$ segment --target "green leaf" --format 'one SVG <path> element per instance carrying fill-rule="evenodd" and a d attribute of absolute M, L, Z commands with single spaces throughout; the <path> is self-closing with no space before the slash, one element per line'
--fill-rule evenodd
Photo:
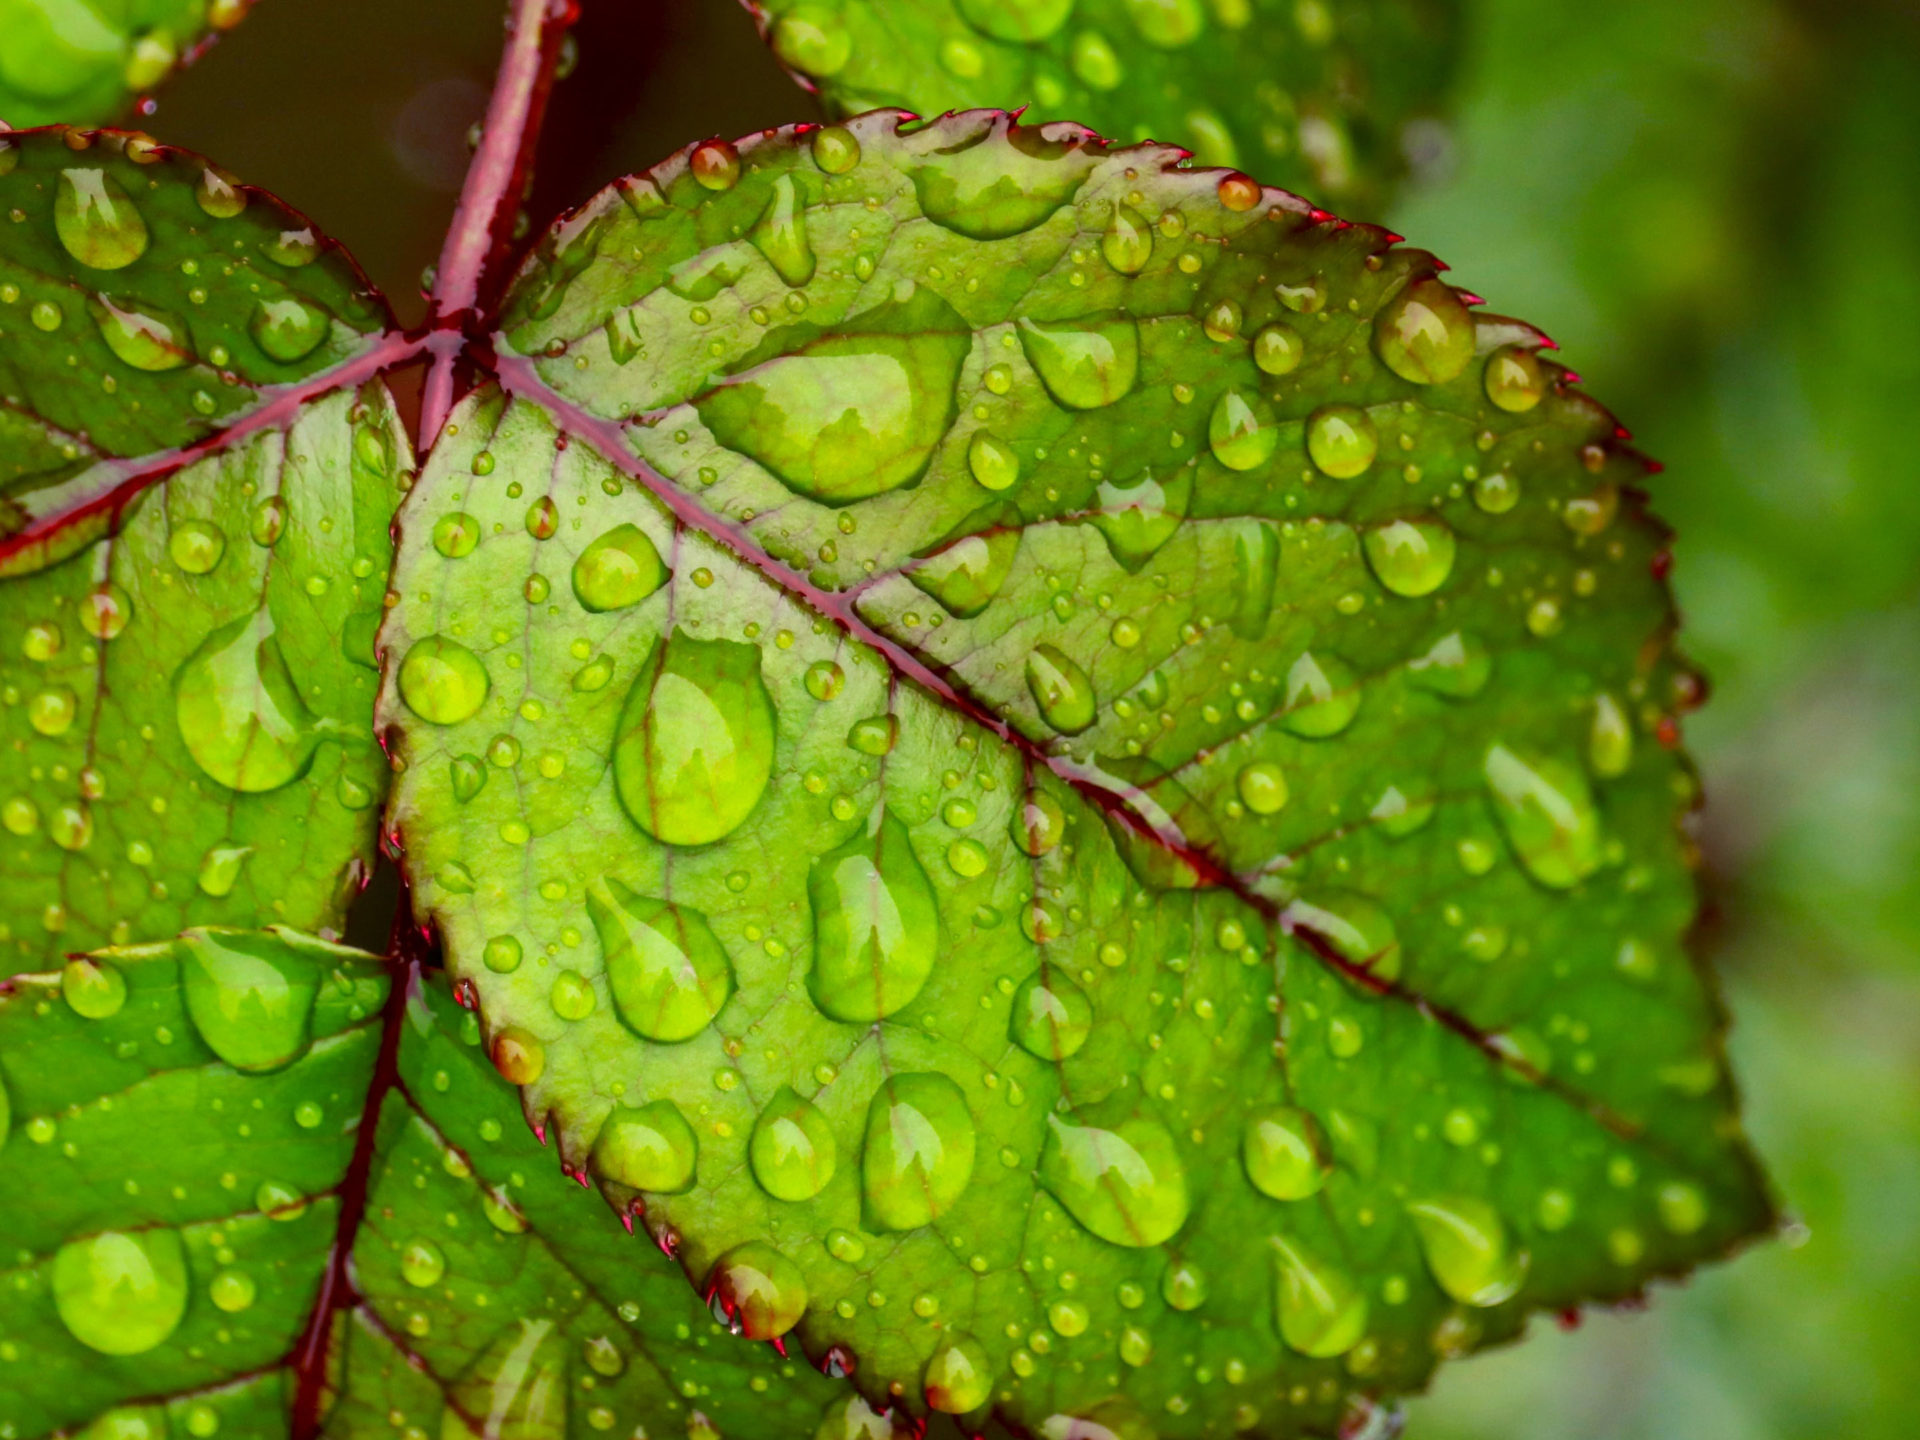
<path fill-rule="evenodd" d="M 411 468 L 409 446 L 378 372 L 399 357 L 384 304 L 346 257 L 299 216 L 187 154 L 126 134 L 49 130 L 0 139 L 0 204 L 18 219 L 0 230 L 0 605 L 7 631 L 0 649 L 0 941 L 8 973 L 43 965 L 65 951 L 162 936 L 194 923 L 334 928 L 368 866 L 386 766 L 369 727 L 376 672 L 372 645 L 390 552 L 386 521 Z"/>
<path fill-rule="evenodd" d="M 58 122 L 97 123 L 123 115 L 132 99 L 151 90 L 244 18 L 253 0 L 128 0 L 105 6 L 85 0 L 0 0 L 0 117 L 17 128 Z"/>
<path fill-rule="evenodd" d="M 894 105 L 928 115 L 980 106 L 1022 107 L 1029 122 L 1072 120 L 1123 140 L 1155 139 L 1189 148 L 1202 165 L 1239 166 L 1349 212 L 1374 212 L 1420 142 L 1416 127 L 1429 119 L 1453 70 L 1463 8 L 1452 0 L 917 0 L 747 0 L 765 38 L 802 85 L 817 91 L 836 118 Z"/>
<path fill-rule="evenodd" d="M 1636 488 L 1650 469 L 1520 322 L 1474 313 L 1427 256 L 1231 174 L 1179 169 L 1179 155 L 977 112 L 910 127 L 895 114 L 699 147 L 600 196 L 550 234 L 509 297 L 495 387 L 459 408 L 402 511 L 381 718 L 400 766 L 390 820 L 453 974 L 479 998 L 495 1063 L 618 1205 L 639 1198 L 699 1284 L 727 1295 L 742 1255 L 776 1280 L 738 1314 L 747 1331 L 851 1349 L 869 1398 L 1002 1419 L 1028 1433 L 1323 1433 L 1425 1380 L 1438 1359 L 1516 1335 L 1530 1311 L 1626 1297 L 1765 1228 L 1772 1212 L 1735 1118 L 1711 984 L 1683 948 L 1696 908 L 1684 821 L 1696 788 L 1673 744 L 1700 682 L 1673 652 L 1663 533 Z M 607 536 L 630 562 L 618 607 L 594 600 Z"/>
<path fill-rule="evenodd" d="M 0 999 L 0 1062 L 13 1117 L 0 1215 L 14 1248 L 0 1306 L 0 1360 L 8 1376 L 0 1419 L 21 1437 L 79 1430 L 90 1436 L 282 1433 L 309 1393 L 326 1436 L 521 1434 L 718 1432 L 747 1437 L 804 1435 L 848 1408 L 849 1394 L 800 1362 L 726 1335 L 664 1255 L 627 1232 L 556 1169 L 479 1047 L 478 1025 L 455 1006 L 442 979 L 416 983 L 399 1005 L 385 1005 L 389 974 L 374 958 L 285 932 L 194 931 L 172 944 L 114 950 L 68 964 L 64 975 L 20 977 Z M 234 1063 L 238 1051 L 277 1029 L 297 1039 L 276 1068 Z M 379 1067 L 383 1008 L 396 1055 Z M 327 1279 L 338 1247 L 351 1246 L 351 1264 Z"/>

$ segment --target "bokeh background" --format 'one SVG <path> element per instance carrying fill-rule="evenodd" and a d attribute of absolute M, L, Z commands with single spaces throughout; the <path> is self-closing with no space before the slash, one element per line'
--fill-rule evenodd
<path fill-rule="evenodd" d="M 1572 1333 L 1542 1321 L 1528 1344 L 1455 1365 L 1410 1410 L 1410 1434 L 1435 1440 L 1907 1440 L 1920 1430 L 1920 741 L 1920 11 L 1914 0 L 1469 0 L 1471 35 L 1446 143 L 1423 142 L 1426 170 L 1382 220 L 1453 263 L 1457 282 L 1540 324 L 1666 470 L 1657 504 L 1680 533 L 1675 576 L 1693 650 L 1715 678 L 1715 699 L 1688 730 L 1706 779 L 1710 909 L 1702 933 L 1724 976 L 1751 1127 L 1797 1223 L 1786 1238 L 1655 1295 L 1642 1313 L 1589 1315 Z M 500 44 L 499 0 L 271 0 L 164 94 L 145 126 L 279 193 L 348 243 L 408 319 L 420 316 L 419 274 L 434 258 Z M 531 209 L 536 224 L 690 140 L 816 116 L 728 0 L 587 0 L 576 69 L 555 95 Z"/>

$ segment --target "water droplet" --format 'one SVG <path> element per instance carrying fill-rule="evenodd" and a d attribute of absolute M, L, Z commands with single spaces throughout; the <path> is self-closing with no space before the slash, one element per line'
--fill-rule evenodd
<path fill-rule="evenodd" d="M 1492 656 L 1484 641 L 1470 632 L 1454 631 L 1442 636 L 1423 654 L 1409 661 L 1407 667 L 1409 682 L 1419 688 L 1454 699 L 1472 698 L 1482 690 L 1491 674 Z"/>
<path fill-rule="evenodd" d="M 88 308 L 105 343 L 118 359 L 134 368 L 148 372 L 161 372 L 184 366 L 195 359 L 187 326 L 179 317 L 141 301 L 101 294 L 89 298 Z"/>
<path fill-rule="evenodd" d="M 707 1277 L 708 1302 L 714 1313 L 743 1337 L 753 1340 L 772 1340 L 791 1330 L 805 1311 L 808 1295 L 800 1267 L 767 1243 L 756 1241 L 736 1246 L 717 1261 Z"/>
<path fill-rule="evenodd" d="M 1484 370 L 1484 386 L 1488 397 L 1498 408 L 1511 413 L 1522 413 L 1533 408 L 1545 394 L 1546 380 L 1540 360 L 1533 351 L 1509 345 L 1495 350 L 1488 358 Z"/>
<path fill-rule="evenodd" d="M 1205 1273 L 1192 1261 L 1176 1258 L 1168 1265 L 1162 1276 L 1161 1290 L 1163 1298 L 1170 1308 L 1183 1313 L 1195 1310 L 1205 1303 L 1209 1293 L 1209 1287 Z"/>
<path fill-rule="evenodd" d="M 1097 715 L 1097 704 L 1090 678 L 1078 664 L 1051 644 L 1042 643 L 1034 647 L 1026 662 L 1026 682 L 1042 718 L 1054 729 L 1063 734 L 1078 734 L 1091 726 Z"/>
<path fill-rule="evenodd" d="M 1005 490 L 1017 482 L 1020 470 L 1019 458 L 1009 445 L 982 428 L 975 432 L 969 444 L 968 461 L 970 471 L 976 481 L 986 489 L 994 491 Z"/>
<path fill-rule="evenodd" d="M 41 735 L 55 737 L 65 734 L 71 727 L 77 713 L 78 703 L 75 693 L 69 687 L 59 686 L 39 691 L 29 700 L 28 717 L 32 728 Z"/>
<path fill-rule="evenodd" d="M 815 950 L 809 985 L 815 1004 L 831 1018 L 858 1023 L 871 1022 L 893 1014 L 912 1001 L 924 985 L 938 955 L 940 933 L 938 904 L 931 882 L 916 857 L 904 825 L 884 808 L 876 819 L 837 848 L 816 859 L 809 870 L 808 891 L 813 914 Z"/>
<path fill-rule="evenodd" d="M 197 876 L 197 885 L 201 892 L 213 898 L 223 898 L 230 895 L 237 883 L 246 861 L 253 852 L 253 846 L 221 843 L 209 847 L 203 854 Z"/>
<path fill-rule="evenodd" d="M 1434 516 L 1420 516 L 1408 519 L 1398 519 L 1369 527 L 1364 533 L 1363 546 L 1368 563 L 1383 586 L 1400 596 L 1417 597 L 1430 594 L 1444 583 L 1450 573 L 1456 553 L 1456 540 L 1451 528 Z"/>
<path fill-rule="evenodd" d="M 55 230 L 63 247 L 74 259 L 91 268 L 101 270 L 120 270 L 141 257 L 148 247 L 149 235 L 146 223 L 119 181 L 100 168 L 64 168 L 56 187 L 54 203 Z"/>
<path fill-rule="evenodd" d="M 636 1107 L 616 1106 L 604 1123 L 593 1149 L 594 1166 L 604 1178 L 635 1190 L 666 1194 L 683 1190 L 693 1182 L 698 1154 L 698 1139 L 676 1106 L 667 1099 Z"/>
<path fill-rule="evenodd" d="M 849 747 L 861 753 L 876 757 L 889 754 L 897 743 L 899 726 L 897 718 L 891 714 L 863 718 L 850 727 L 846 742 Z"/>
<path fill-rule="evenodd" d="M 81 598 L 78 608 L 80 625 L 90 636 L 105 641 L 110 641 L 122 633 L 133 614 L 133 603 L 129 594 L 116 582 L 106 581 L 97 585 Z"/>
<path fill-rule="evenodd" d="M 582 1348 L 582 1356 L 588 1366 L 595 1374 L 610 1378 L 617 1377 L 625 1371 L 626 1357 L 612 1337 L 605 1335 L 588 1338 Z"/>
<path fill-rule="evenodd" d="M 599 614 L 628 607 L 652 595 L 668 579 L 668 570 L 650 537 L 633 523 L 624 523 L 599 536 L 582 551 L 572 568 L 572 588 L 582 607 Z"/>
<path fill-rule="evenodd" d="M 1089 1232 L 1117 1246 L 1151 1247 L 1169 1240 L 1187 1220 L 1189 1201 L 1185 1169 L 1172 1134 L 1156 1120 L 1140 1115 L 1129 1116 L 1110 1129 L 1085 1124 L 1070 1115 L 1048 1115 L 1048 1130 L 1039 1165 L 1039 1181 Z"/>
<path fill-rule="evenodd" d="M 799 1096 L 791 1087 L 782 1086 L 756 1120 L 748 1150 L 753 1172 L 761 1187 L 776 1199 L 795 1202 L 811 1199 L 825 1187 L 837 1168 L 837 1142 L 826 1116 L 813 1104 Z"/>
<path fill-rule="evenodd" d="M 1589 733 L 1589 763 L 1595 774 L 1602 778 L 1617 778 L 1631 767 L 1634 744 L 1632 724 L 1625 710 L 1611 694 L 1603 692 L 1595 697 L 1592 721 Z"/>
<path fill-rule="evenodd" d="M 319 255 L 319 242 L 310 226 L 297 229 L 285 229 L 278 232 L 273 239 L 261 247 L 265 257 L 282 268 L 297 269 L 312 263 Z"/>
<path fill-rule="evenodd" d="M 839 664 L 830 660 L 820 660 L 810 664 L 803 678 L 804 687 L 814 699 L 825 702 L 835 699 L 843 690 L 845 682 L 845 672 Z"/>
<path fill-rule="evenodd" d="M 209 1297 L 217 1309 L 227 1313 L 238 1313 L 250 1308 L 257 1296 L 257 1284 L 249 1273 L 235 1269 L 225 1269 L 216 1274 L 209 1286 Z"/>
<path fill-rule="evenodd" d="M 1300 1242 L 1276 1235 L 1269 1239 L 1276 1252 L 1276 1308 L 1281 1337 L 1292 1350 L 1313 1358 L 1329 1358 L 1350 1351 L 1365 1334 L 1369 1304 L 1349 1274 L 1308 1250 Z"/>
<path fill-rule="evenodd" d="M 1125 482 L 1103 481 L 1098 488 L 1089 521 L 1104 537 L 1117 563 L 1133 574 L 1177 532 L 1188 512 L 1193 488 L 1193 470 L 1183 466 L 1165 485 L 1146 471 Z"/>
<path fill-rule="evenodd" d="M 839 126 L 827 126 L 815 132 L 811 145 L 812 154 L 816 164 L 825 172 L 835 175 L 847 174 L 858 163 L 861 153 L 861 145 L 851 131 Z M 814 71 L 818 74 L 828 73 L 823 71 Z"/>
<path fill-rule="evenodd" d="M 1366 970 L 1374 979 L 1391 982 L 1399 977 L 1402 958 L 1394 922 L 1382 906 L 1370 897 L 1347 891 L 1327 890 L 1318 892 L 1313 899 L 1295 899 L 1281 913 L 1282 924 L 1290 931 L 1298 927 L 1320 937 L 1343 959 Z"/>
<path fill-rule="evenodd" d="M 313 957 L 301 954 L 290 941 L 274 934 L 220 929 L 197 929 L 185 932 L 176 944 L 188 1012 L 203 1040 L 226 1064 L 253 1074 L 279 1069 L 305 1051 L 320 971 Z"/>
<path fill-rule="evenodd" d="M 624 1023 L 645 1038 L 665 1042 L 684 1041 L 708 1027 L 733 991 L 733 972 L 726 953 L 701 911 L 637 894 L 618 880 L 607 876 L 601 885 L 587 890 L 587 907 L 602 947 L 609 989 Z"/>
<path fill-rule="evenodd" d="M 468 753 L 455 757 L 449 764 L 450 785 L 457 799 L 463 803 L 470 800 L 484 787 L 487 777 L 486 767 L 478 756 Z"/>
<path fill-rule="evenodd" d="M 217 219 L 232 218 L 243 211 L 247 204 L 247 195 L 233 176 L 210 167 L 204 167 L 196 186 L 196 200 L 203 213 Z"/>
<path fill-rule="evenodd" d="M 723 191 L 732 188 L 739 178 L 740 166 L 738 154 L 734 146 L 726 141 L 716 139 L 703 142 L 693 148 L 689 161 L 689 170 L 701 186 L 712 191 Z"/>
<path fill-rule="evenodd" d="M 1250 812 L 1262 816 L 1275 814 L 1285 805 L 1289 797 L 1289 789 L 1282 769 L 1276 762 L 1262 761 L 1252 763 L 1242 768 L 1236 778 L 1236 787 L 1242 801 Z"/>
<path fill-rule="evenodd" d="M 196 575 L 209 573 L 217 566 L 224 552 L 226 540 L 224 532 L 211 521 L 192 519 L 175 524 L 169 537 L 169 554 L 175 565 L 184 572 Z"/>
<path fill-rule="evenodd" d="M 481 525 L 477 518 L 468 513 L 455 511 L 441 516 L 435 523 L 432 530 L 432 543 L 438 553 L 449 559 L 458 559 L 470 555 L 480 541 Z"/>
<path fill-rule="evenodd" d="M 104 1019 L 118 1013 L 124 1005 L 127 993 L 127 984 L 124 974 L 113 964 L 88 957 L 74 957 L 66 962 L 62 971 L 62 995 L 75 1013 L 87 1019 Z"/>
<path fill-rule="evenodd" d="M 906 571 L 911 582 L 958 618 L 971 618 L 983 612 L 1003 585 L 1011 569 L 1020 540 L 1020 531 L 1013 527 L 962 537 Z"/>
<path fill-rule="evenodd" d="M 1115 201 L 1111 221 L 1101 241 L 1103 255 L 1113 270 L 1126 275 L 1138 274 L 1150 260 L 1153 246 L 1152 230 L 1146 219 L 1131 207 Z"/>
<path fill-rule="evenodd" d="M 288 364 L 298 362 L 314 352 L 329 335 L 333 317 L 319 304 L 294 296 L 257 301 L 249 323 L 249 333 L 264 354 L 273 360 Z"/>
<path fill-rule="evenodd" d="M 1243 1135 L 1242 1158 L 1249 1178 L 1260 1192 L 1279 1200 L 1297 1200 L 1319 1193 L 1327 1174 L 1321 1160 L 1318 1129 L 1309 1113 L 1293 1107 L 1273 1107 L 1258 1113 L 1248 1121 Z"/>
<path fill-rule="evenodd" d="M 1220 396 L 1212 410 L 1209 422 L 1209 446 L 1216 459 L 1233 471 L 1248 471 L 1265 464 L 1275 452 L 1279 436 L 1276 419 L 1270 405 L 1258 394 L 1231 388 Z"/>
<path fill-rule="evenodd" d="M 1016 844 L 1025 854 L 1037 858 L 1053 850 L 1063 838 L 1066 827 L 1065 813 L 1058 801 L 1047 791 L 1033 790 L 1028 792 L 1010 820 L 1009 833 Z"/>
<path fill-rule="evenodd" d="M 707 844 L 734 831 L 756 807 L 771 777 L 775 723 L 773 706 L 761 676 L 761 654 L 756 646 L 721 640 L 697 641 L 678 630 L 653 645 L 625 699 L 614 741 L 613 766 L 616 789 L 625 812 L 644 832 L 665 843 L 687 846 Z"/>
<path fill-rule="evenodd" d="M 868 1112 L 862 1161 L 862 1189 L 866 1212 L 866 1228 L 872 1231 L 906 1231 L 930 1224 L 953 1208 L 969 1183 L 975 1156 L 976 1138 L 973 1120 L 959 1086 L 943 1074 L 907 1073 L 890 1076 L 877 1090 Z"/>
<path fill-rule="evenodd" d="M 1381 309 L 1374 322 L 1374 349 L 1389 368 L 1404 379 L 1417 384 L 1443 383 L 1461 374 L 1475 354 L 1475 329 L 1472 315 L 1457 293 L 1438 278 L 1426 277 L 1408 283 Z"/>
<path fill-rule="evenodd" d="M 1586 779 L 1577 766 L 1552 756 L 1523 757 L 1503 744 L 1494 744 L 1483 757 L 1483 773 L 1496 815 L 1517 858 L 1534 879 L 1552 888 L 1565 889 L 1577 884 L 1598 869 L 1604 856 L 1600 820 Z"/>
<path fill-rule="evenodd" d="M 442 635 L 432 635 L 413 642 L 398 672 L 398 687 L 404 701 L 419 717 L 435 725 L 452 725 L 468 719 L 478 711 L 489 692 L 489 677 L 478 655 L 459 642 Z"/>
<path fill-rule="evenodd" d="M 1287 375 L 1297 368 L 1304 357 L 1305 344 L 1296 330 L 1281 321 L 1263 327 L 1256 335 L 1252 343 L 1252 352 L 1256 365 L 1263 373 L 1274 376 Z"/>
<path fill-rule="evenodd" d="M 188 1302 L 188 1272 L 184 1248 L 177 1232 L 165 1229 L 148 1229 L 133 1233 L 109 1231 L 61 1245 L 53 1260 L 51 1290 L 59 1317 L 75 1338 L 99 1353 L 118 1356 L 139 1354 L 153 1349 L 171 1336 L 185 1314 Z"/>
<path fill-rule="evenodd" d="M 788 286 L 803 287 L 812 279 L 818 261 L 808 241 L 805 219 L 805 199 L 792 172 L 776 178 L 767 206 L 749 234 L 750 240 Z"/>
<path fill-rule="evenodd" d="M 544 1044 L 530 1032 L 518 1026 L 508 1026 L 495 1035 L 491 1048 L 491 1057 L 498 1072 L 510 1084 L 529 1085 L 537 1081 L 544 1070 L 545 1056 Z"/>
<path fill-rule="evenodd" d="M 802 5 L 782 15 L 773 28 L 771 44 L 782 63 L 813 78 L 825 78 L 843 69 L 852 52 L 852 35 L 836 13 L 813 5 Z M 821 158 L 823 147 L 816 135 L 812 148 L 817 163 L 830 173 L 838 174 L 851 167 L 838 147 L 828 147 L 827 158 L 832 164 Z M 856 159 L 859 147 L 849 132 L 840 129 L 839 134 L 853 144 Z"/>
<path fill-rule="evenodd" d="M 1299 655 L 1286 672 L 1285 707 L 1278 718 L 1283 728 L 1298 736 L 1321 739 L 1338 733 L 1350 723 L 1359 708 L 1361 695 L 1357 676 L 1344 661 L 1333 655 L 1315 656 L 1311 651 Z"/>
<path fill-rule="evenodd" d="M 276 544 L 285 531 L 288 513 L 285 500 L 278 494 L 266 498 L 255 507 L 249 525 L 249 534 L 254 543 L 269 549 Z"/>
<path fill-rule="evenodd" d="M 1138 374 L 1139 344 L 1137 327 L 1132 317 L 1122 316 L 1045 324 L 1022 317 L 1019 321 L 1020 340 L 1027 358 L 1053 399 L 1070 409 L 1089 410 L 1113 404 L 1133 390 Z"/>
<path fill-rule="evenodd" d="M 1671 1233 L 1678 1235 L 1693 1235 L 1702 1227 L 1707 1217 L 1707 1202 L 1698 1187 L 1686 1182 L 1670 1182 L 1660 1187 L 1656 1199 L 1662 1225 Z"/>
<path fill-rule="evenodd" d="M 1336 404 L 1321 408 L 1310 417 L 1306 431 L 1309 455 L 1316 467 L 1329 476 L 1340 479 L 1352 479 L 1363 473 L 1372 465 L 1378 450 L 1378 434 L 1373 422 L 1364 410 L 1352 405 Z"/>
<path fill-rule="evenodd" d="M 1019 987 L 1013 998 L 1010 1022 L 1010 1037 L 1031 1054 L 1043 1060 L 1054 1061 L 1071 1057 L 1083 1047 L 1092 1027 L 1094 1007 L 1084 991 L 1058 967 L 1045 964 Z"/>
<path fill-rule="evenodd" d="M 1430 1271 L 1443 1290 L 1452 1298 L 1466 1305 L 1485 1308 L 1500 1305 L 1517 1294 L 1528 1270 L 1528 1252 L 1513 1250 L 1501 1216 L 1487 1202 L 1472 1196 L 1449 1196 L 1414 1202 L 1407 1206 Z"/>
<path fill-rule="evenodd" d="M 983 1346 L 965 1332 L 949 1330 L 942 1333 L 942 1340 L 927 1362 L 923 1374 L 923 1393 L 929 1408 L 943 1413 L 964 1414 L 980 1409 L 991 1397 L 993 1376 L 990 1360 Z"/>

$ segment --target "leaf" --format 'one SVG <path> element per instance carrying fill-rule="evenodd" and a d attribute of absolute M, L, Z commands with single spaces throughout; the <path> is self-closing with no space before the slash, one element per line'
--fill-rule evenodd
<path fill-rule="evenodd" d="M 408 445 L 378 372 L 405 355 L 382 301 L 351 262 L 299 216 L 189 154 L 117 133 L 48 130 L 0 140 L 0 203 L 19 220 L 0 229 L 0 606 L 8 631 L 0 658 L 0 851 L 8 878 L 0 903 L 7 973 L 44 965 L 65 951 L 166 935 L 192 923 L 334 927 L 366 871 L 386 768 L 369 727 L 391 508 L 412 470 Z"/>
<path fill-rule="evenodd" d="M 697 1414 L 729 1436 L 793 1436 L 846 1409 L 848 1394 L 800 1363 L 725 1335 L 663 1255 L 627 1234 L 553 1167 L 478 1047 L 479 1031 L 437 980 L 420 983 L 384 1019 L 398 1045 L 394 1066 L 376 1067 L 389 974 L 375 959 L 285 932 L 193 931 L 172 944 L 111 951 L 70 963 L 63 976 L 20 977 L 0 999 L 0 1063 L 13 1109 L 7 1186 L 0 1207 L 14 1251 L 0 1314 L 9 1378 L 0 1418 L 22 1437 L 84 1426 L 86 1435 L 282 1433 L 312 1377 L 326 1436 L 503 1433 L 554 1437 L 582 1429 L 695 1434 Z M 294 1042 L 280 1069 L 232 1063 L 277 1022 Z M 327 1305 L 323 1347 L 309 1349 L 317 1303 Z M 351 1265 L 327 1282 L 333 1251 L 350 1243 Z"/>
<path fill-rule="evenodd" d="M 840 118 L 878 107 L 898 106 L 928 115 L 980 106 L 1025 106 L 1030 122 L 1072 119 L 1114 137 L 1179 143 L 1203 165 L 1243 166 L 1326 203 L 1373 214 L 1401 172 L 1453 71 L 1463 8 L 1452 0 L 1151 0 L 832 0 L 745 0 L 778 58 Z"/>
<path fill-rule="evenodd" d="M 151 90 L 243 19 L 254 0 L 137 0 L 131 4 L 101 6 L 82 0 L 0 0 L 0 31 L 7 39 L 0 56 L 0 116 L 18 128 L 55 122 L 96 123 L 123 115 L 131 99 Z"/>
<path fill-rule="evenodd" d="M 1683 949 L 1695 906 L 1684 819 L 1695 785 L 1672 745 L 1700 683 L 1673 652 L 1664 541 L 1635 486 L 1650 469 L 1521 323 L 1473 313 L 1430 256 L 1154 146 L 1111 151 L 1084 131 L 977 112 L 911 126 L 895 114 L 702 146 L 606 192 L 554 230 L 514 287 L 496 343 L 500 381 L 458 409 L 402 510 L 380 718 L 400 767 L 389 820 L 454 975 L 478 996 L 494 1061 L 618 1205 L 638 1198 L 699 1285 L 726 1289 L 738 1246 L 771 1244 L 792 1268 L 747 1329 L 852 1350 L 864 1393 L 1053 1434 L 1327 1433 L 1426 1379 L 1438 1359 L 1516 1335 L 1529 1311 L 1625 1297 L 1766 1227 L 1771 1207 L 1735 1120 L 1711 985 Z"/>

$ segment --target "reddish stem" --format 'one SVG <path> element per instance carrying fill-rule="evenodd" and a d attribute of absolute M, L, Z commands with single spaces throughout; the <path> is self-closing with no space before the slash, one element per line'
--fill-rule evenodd
<path fill-rule="evenodd" d="M 464 331 L 503 287 L 502 273 L 513 238 L 513 227 L 532 160 L 562 40 L 579 12 L 575 0 L 511 0 L 507 40 L 484 122 L 481 140 L 467 171 L 459 201 L 439 259 L 433 288 L 431 325 L 438 331 Z M 423 453 L 441 427 L 455 399 L 456 374 L 464 346 L 435 346 L 435 360 L 425 383 L 419 440 Z"/>

